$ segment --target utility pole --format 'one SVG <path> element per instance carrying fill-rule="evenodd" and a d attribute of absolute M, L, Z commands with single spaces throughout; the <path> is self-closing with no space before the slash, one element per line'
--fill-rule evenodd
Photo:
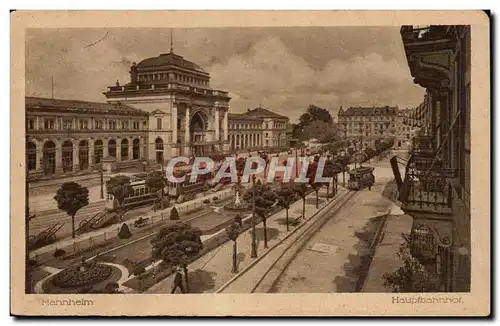
<path fill-rule="evenodd" d="M 252 242 L 251 247 L 252 245 L 251 252 L 251 258 L 257 258 L 257 249 L 256 238 L 255 219 L 255 213 L 256 209 L 255 200 L 255 182 L 256 176 L 254 175 L 256 174 L 252 175 L 253 197 L 252 219 Z"/>
<path fill-rule="evenodd" d="M 103 179 L 103 170 L 101 166 L 100 171 L 100 198 L 103 199 L 104 199 L 104 195 L 103 182 L 104 184 Z"/>

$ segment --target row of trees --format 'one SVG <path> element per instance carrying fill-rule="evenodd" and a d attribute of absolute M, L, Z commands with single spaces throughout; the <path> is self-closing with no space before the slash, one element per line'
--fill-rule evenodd
<path fill-rule="evenodd" d="M 75 238 L 75 216 L 78 211 L 89 204 L 89 190 L 85 187 L 75 182 L 66 182 L 58 189 L 54 198 L 57 203 L 59 209 L 63 211 L 72 218 L 72 237 Z M 109 179 L 106 183 L 106 189 L 107 193 L 112 195 L 116 203 L 117 208 L 122 214 L 124 209 L 123 204 L 126 198 L 134 194 L 134 190 L 130 182 L 130 178 L 125 175 L 118 175 Z M 150 188 L 154 192 L 158 193 L 159 198 L 155 203 L 155 210 L 159 203 L 161 209 L 165 209 L 164 188 L 166 185 L 166 181 L 161 171 L 154 171 L 149 173 L 146 179 L 146 186 Z"/>

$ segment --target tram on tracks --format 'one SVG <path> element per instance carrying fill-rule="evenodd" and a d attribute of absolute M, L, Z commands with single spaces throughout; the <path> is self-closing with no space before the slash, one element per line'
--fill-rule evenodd
<path fill-rule="evenodd" d="M 349 173 L 348 190 L 360 190 L 364 188 L 372 188 L 374 181 L 374 174 L 373 176 L 374 167 L 364 166 L 365 167 L 360 167 L 350 170 Z"/>

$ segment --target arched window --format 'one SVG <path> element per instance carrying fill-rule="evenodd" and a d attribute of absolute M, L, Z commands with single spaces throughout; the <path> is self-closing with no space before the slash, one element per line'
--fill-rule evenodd
<path fill-rule="evenodd" d="M 121 142 L 121 159 L 122 161 L 127 160 L 129 159 L 128 154 L 129 148 L 129 144 L 128 139 L 123 139 Z"/>
<path fill-rule="evenodd" d="M 73 169 L 73 146 L 72 141 L 68 140 L 63 143 L 62 148 L 62 160 L 63 172 L 71 172 Z"/>
<path fill-rule="evenodd" d="M 111 156 L 116 158 L 116 141 L 114 139 L 110 139 L 108 142 L 108 154 Z"/>
<path fill-rule="evenodd" d="M 35 144 L 32 142 L 28 142 L 26 152 L 27 150 L 27 167 L 29 171 L 34 170 L 36 169 L 37 153 L 37 149 L 36 144 Z"/>
<path fill-rule="evenodd" d="M 132 157 L 133 160 L 135 160 L 139 159 L 140 155 L 140 139 L 137 138 L 133 140 Z"/>
<path fill-rule="evenodd" d="M 96 140 L 94 144 L 94 154 L 95 164 L 100 163 L 103 157 L 103 144 L 102 140 Z"/>
<path fill-rule="evenodd" d="M 50 175 L 54 173 L 55 173 L 55 169 L 56 163 L 55 159 L 56 147 L 55 143 L 51 141 L 47 141 L 44 145 L 43 150 L 43 164 L 44 174 L 46 175 Z"/>
<path fill-rule="evenodd" d="M 79 166 L 80 170 L 84 170 L 88 169 L 89 165 L 88 162 L 89 158 L 88 143 L 86 140 L 82 140 L 79 144 L 79 154 L 78 152 L 79 158 Z"/>

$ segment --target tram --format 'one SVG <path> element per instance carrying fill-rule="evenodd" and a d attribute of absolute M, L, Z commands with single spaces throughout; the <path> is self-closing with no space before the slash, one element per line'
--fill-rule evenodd
<path fill-rule="evenodd" d="M 348 190 L 358 190 L 372 186 L 374 182 L 374 174 L 373 176 L 374 167 L 365 166 L 363 167 L 359 167 L 355 169 L 349 170 L 349 175 Z"/>

